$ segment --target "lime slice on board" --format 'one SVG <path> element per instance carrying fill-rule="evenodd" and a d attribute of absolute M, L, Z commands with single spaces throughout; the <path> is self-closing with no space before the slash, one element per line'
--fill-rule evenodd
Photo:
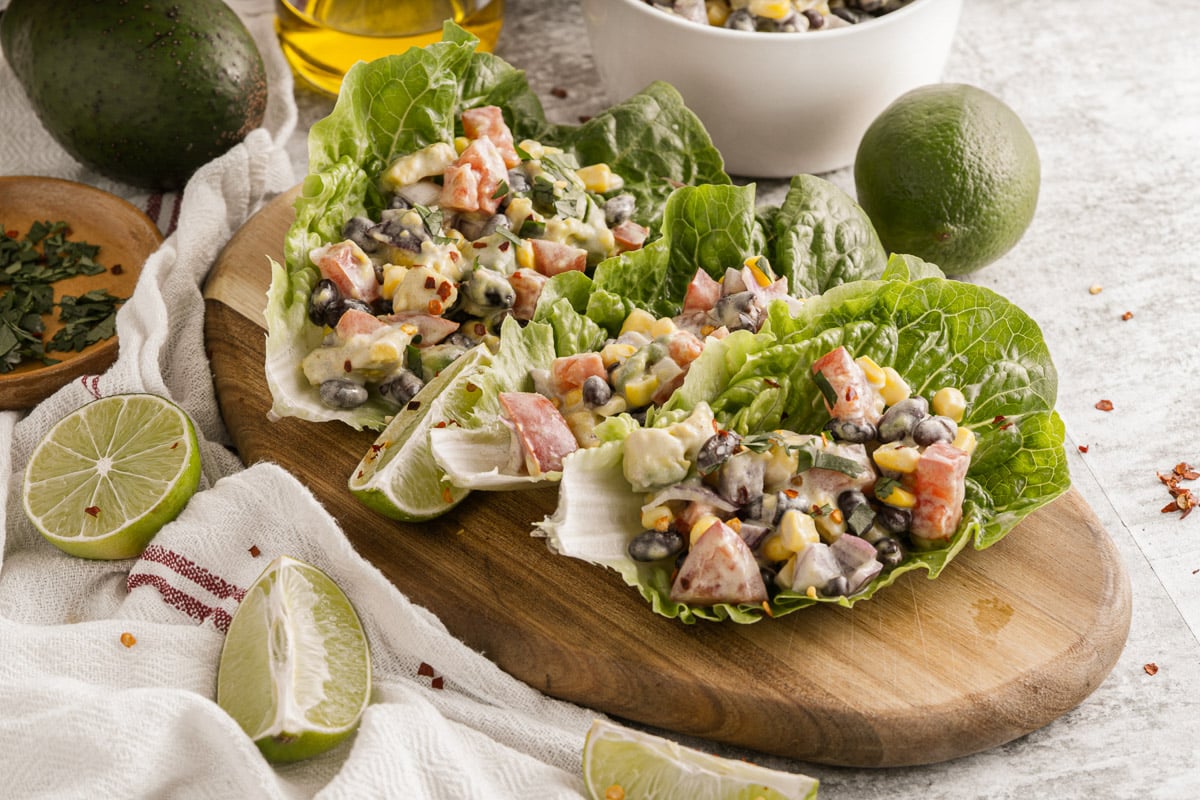
<path fill-rule="evenodd" d="M 366 636 L 356 612 L 341 589 L 321 570 L 283 555 L 273 560 L 247 591 L 230 624 L 221 655 L 218 674 L 217 702 L 255 742 L 269 762 L 288 762 L 301 760 L 329 750 L 354 731 L 369 700 L 371 685 L 371 660 Z"/>
<path fill-rule="evenodd" d="M 149 393 L 108 396 L 75 410 L 52 427 L 33 452 L 24 474 L 23 501 L 26 514 L 46 539 L 67 553 L 89 559 L 119 559 L 137 556 L 160 528 L 179 514 L 199 485 L 201 470 L 199 446 L 192 422 L 183 410 L 170 401 Z"/>
<path fill-rule="evenodd" d="M 603 720 L 595 720 L 587 735 L 583 752 L 583 774 L 589 797 L 595 800 L 762 800 L 811 800 L 817 796 L 818 780 L 802 775 L 773 770 L 743 761 L 723 758 L 684 747 L 675 742 Z"/>
<path fill-rule="evenodd" d="M 428 434 L 431 425 L 439 420 L 452 419 L 478 401 L 478 392 L 469 390 L 469 377 L 491 361 L 491 355 L 484 346 L 477 346 L 450 364 L 422 389 L 413 403 L 395 415 L 354 470 L 348 482 L 351 493 L 361 502 L 384 516 L 405 521 L 425 521 L 446 512 L 466 497 L 469 491 L 452 485 L 433 457 Z"/>

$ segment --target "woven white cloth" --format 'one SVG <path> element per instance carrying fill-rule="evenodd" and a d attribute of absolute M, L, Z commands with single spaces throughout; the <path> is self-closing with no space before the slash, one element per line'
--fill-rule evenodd
<path fill-rule="evenodd" d="M 204 350 L 201 286 L 219 250 L 264 201 L 298 181 L 284 148 L 297 123 L 290 75 L 274 38 L 270 0 L 230 1 L 254 34 L 268 65 L 271 96 L 264 125 L 231 151 L 200 169 L 181 194 L 153 194 L 105 179 L 73 161 L 41 127 L 7 64 L 0 62 L 0 103 L 5 127 L 0 140 L 0 174 L 48 175 L 92 184 L 124 197 L 148 212 L 169 236 L 147 263 L 135 292 L 118 314 L 119 359 L 106 373 L 74 381 L 28 412 L 0 412 L 0 538 L 0 751 L 5 797 L 256 797 L 553 798 L 581 796 L 580 753 L 593 712 L 545 697 L 509 676 L 450 635 L 436 618 L 410 602 L 352 548 L 334 520 L 299 482 L 274 464 L 246 468 L 228 451 Z M 273 557 L 284 554 L 315 564 L 345 590 L 361 616 L 372 648 L 375 681 L 372 701 L 354 738 L 312 761 L 274 769 L 214 701 L 218 660 L 225 630 L 244 591 Z M 25 517 L 19 498 L 26 461 L 43 434 L 60 418 L 94 398 L 124 392 L 151 392 L 173 399 L 192 416 L 202 440 L 203 484 L 180 517 L 162 529 L 139 560 L 96 562 L 69 557 L 42 539 Z M 417 673 L 422 664 L 433 667 L 439 682 Z M 120 641 L 126 631 L 137 639 L 131 648 Z"/>

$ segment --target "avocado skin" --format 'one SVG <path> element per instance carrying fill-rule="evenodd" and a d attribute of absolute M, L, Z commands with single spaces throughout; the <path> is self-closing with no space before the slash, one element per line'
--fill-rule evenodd
<path fill-rule="evenodd" d="M 220 0 L 12 0 L 0 19 L 0 46 L 44 127 L 62 147 L 83 164 L 111 178 L 158 191 L 181 188 L 196 168 L 228 150 L 261 124 L 268 99 L 265 67 L 253 38 L 235 13 Z"/>

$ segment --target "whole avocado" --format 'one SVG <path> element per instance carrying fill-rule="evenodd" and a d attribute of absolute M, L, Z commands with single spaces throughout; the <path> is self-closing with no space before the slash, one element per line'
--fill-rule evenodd
<path fill-rule="evenodd" d="M 0 46 L 44 127 L 76 160 L 108 177 L 151 189 L 168 190 L 180 188 L 199 166 L 225 152 L 261 124 L 267 103 L 267 79 L 261 55 L 247 28 L 222 0 L 12 0 L 0 19 Z"/>

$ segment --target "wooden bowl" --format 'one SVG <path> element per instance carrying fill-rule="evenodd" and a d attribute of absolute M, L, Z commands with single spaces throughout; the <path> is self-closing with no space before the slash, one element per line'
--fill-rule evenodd
<path fill-rule="evenodd" d="M 71 241 L 82 241 L 101 247 L 95 260 L 108 269 L 95 275 L 82 275 L 57 281 L 54 285 L 55 302 L 65 295 L 78 296 L 95 289 L 106 289 L 110 294 L 127 299 L 131 297 L 145 260 L 161 243 L 163 238 L 155 223 L 137 208 L 121 198 L 91 186 L 54 178 L 22 176 L 0 177 L 0 223 L 6 231 L 17 231 L 23 237 L 35 221 L 68 222 Z M 78 376 L 103 372 L 116 360 L 119 344 L 115 336 L 90 345 L 80 351 L 49 353 L 58 363 L 47 365 L 38 360 L 25 361 L 12 371 L 0 374 L 0 411 L 30 408 Z M 47 341 L 62 327 L 55 312 L 45 316 Z"/>

